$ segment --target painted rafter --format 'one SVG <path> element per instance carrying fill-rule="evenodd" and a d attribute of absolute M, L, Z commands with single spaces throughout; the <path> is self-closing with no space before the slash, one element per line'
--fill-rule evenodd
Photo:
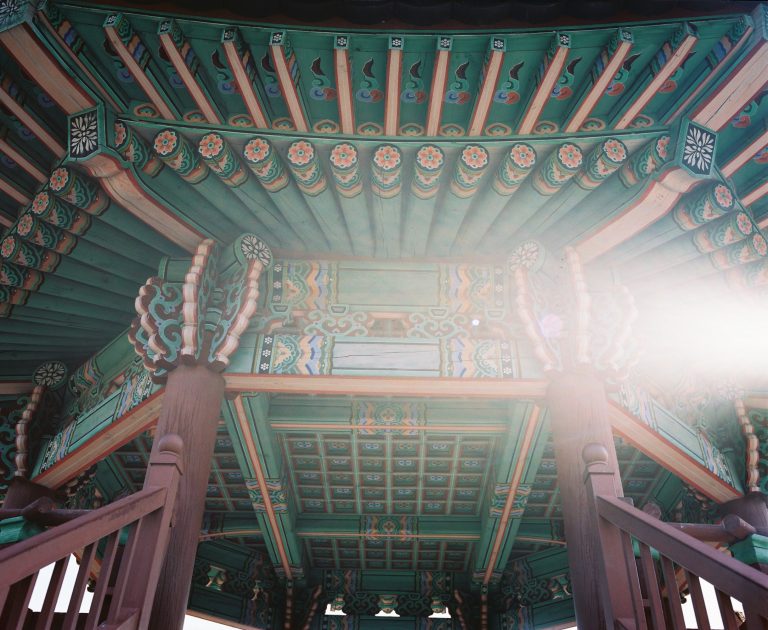
<path fill-rule="evenodd" d="M 593 70 L 593 82 L 592 86 L 582 100 L 565 128 L 565 133 L 573 133 L 579 131 L 583 123 L 604 95 L 606 89 L 621 67 L 633 46 L 633 37 L 631 32 L 625 29 L 619 29 L 611 38 L 610 42 L 600 54 Z"/>
<path fill-rule="evenodd" d="M 166 95 L 162 94 L 158 88 L 149 65 L 151 58 L 149 51 L 124 14 L 116 13 L 108 16 L 104 23 L 103 27 L 110 43 L 126 67 L 162 117 L 171 120 L 177 118 L 179 113 L 177 109 Z"/>
<path fill-rule="evenodd" d="M 280 89 L 287 106 L 296 130 L 300 132 L 309 132 L 308 120 L 299 89 L 298 63 L 285 31 L 276 31 L 271 34 L 269 48 L 270 56 L 278 78 Z"/>
<path fill-rule="evenodd" d="M 740 198 L 745 206 L 750 206 L 764 197 L 768 194 L 768 180 L 755 188 Z M 758 223 L 758 227 L 761 229 L 768 229 L 768 216 Z"/>
<path fill-rule="evenodd" d="M 38 119 L 29 108 L 25 107 L 25 95 L 11 82 L 2 81 L 4 73 L 0 72 L 0 105 L 2 105 L 38 138 L 44 146 L 58 158 L 63 157 L 66 152 L 65 148 L 43 122 Z"/>
<path fill-rule="evenodd" d="M 539 118 L 558 80 L 559 80 L 568 58 L 571 41 L 570 34 L 556 32 L 555 38 L 542 63 L 539 72 L 537 86 L 527 108 L 517 133 L 524 135 L 532 133 Z"/>
<path fill-rule="evenodd" d="M 667 80 L 683 63 L 698 41 L 698 37 L 690 25 L 685 22 L 673 37 L 671 41 L 665 43 L 652 63 L 651 71 L 653 78 L 641 93 L 630 103 L 628 108 L 615 124 L 614 129 L 626 129 L 643 110 L 654 97 Z M 664 58 L 663 64 L 659 65 L 659 58 Z"/>
<path fill-rule="evenodd" d="M 58 62 L 28 24 L 25 23 L 0 33 L 0 42 L 16 60 L 29 76 L 33 77 L 65 113 L 71 113 L 95 105 L 95 100 L 80 85 L 70 72 Z"/>
<path fill-rule="evenodd" d="M 0 175 L 0 191 L 18 203 L 24 205 L 28 204 L 30 201 L 30 196 L 15 183 Z"/>
<path fill-rule="evenodd" d="M 720 168 L 724 177 L 731 177 L 748 162 L 760 151 L 768 145 L 768 129 L 761 134 L 748 145 L 741 150 L 724 165 Z"/>
<path fill-rule="evenodd" d="M 384 121 L 384 136 L 394 136 L 398 134 L 399 126 L 400 102 L 400 89 L 402 77 L 402 63 L 404 44 L 404 37 L 399 35 L 390 35 L 388 42 Z"/>
<path fill-rule="evenodd" d="M 350 135 L 355 133 L 355 118 L 351 63 L 349 53 L 349 35 L 335 35 L 334 40 L 334 61 L 338 109 L 341 132 Z"/>
<path fill-rule="evenodd" d="M 483 132 L 493 100 L 494 94 L 503 63 L 506 49 L 506 40 L 502 37 L 491 37 L 490 48 L 483 72 L 482 80 L 479 92 L 475 102 L 473 111 L 468 128 L 467 136 L 481 136 Z"/>
<path fill-rule="evenodd" d="M 427 115 L 425 128 L 427 136 L 438 136 L 444 100 L 445 88 L 447 83 L 452 44 L 452 38 L 447 36 L 439 36 L 438 40 L 427 110 Z"/>
<path fill-rule="evenodd" d="M 268 129 L 270 126 L 260 99 L 255 87 L 256 73 L 253 56 L 250 50 L 243 42 L 238 30 L 234 26 L 224 30 L 222 34 L 222 45 L 226 58 L 247 110 L 257 128 Z"/>
<path fill-rule="evenodd" d="M 35 164 L 33 159 L 26 155 L 7 141 L 7 132 L 3 129 L 0 133 L 0 153 L 4 154 L 15 162 L 28 174 L 39 183 L 44 183 L 47 179 L 47 175 Z"/>
<path fill-rule="evenodd" d="M 177 22 L 172 19 L 162 21 L 158 29 L 158 33 L 161 44 L 169 59 L 188 91 L 190 95 L 202 112 L 207 121 L 212 124 L 221 124 L 222 120 L 221 114 L 217 106 L 205 88 L 199 76 L 199 60 Z"/>
<path fill-rule="evenodd" d="M 768 81 L 765 70 L 768 65 L 768 10 L 762 3 L 754 10 L 755 31 L 752 38 L 753 42 L 748 53 L 720 84 L 717 89 L 705 100 L 691 116 L 691 120 L 717 131 L 722 129 L 761 91 Z"/>

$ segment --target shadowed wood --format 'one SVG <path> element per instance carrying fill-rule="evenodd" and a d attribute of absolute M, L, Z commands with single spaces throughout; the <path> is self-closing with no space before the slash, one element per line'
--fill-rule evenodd
<path fill-rule="evenodd" d="M 684 619 L 677 580 L 673 563 L 668 557 L 662 557 L 660 561 L 666 590 L 667 601 L 669 612 L 669 618 L 672 624 L 672 630 L 685 630 L 686 627 Z"/>
<path fill-rule="evenodd" d="M 53 620 L 55 609 L 59 596 L 65 575 L 69 558 L 68 556 L 59 560 L 55 563 L 50 582 L 47 589 L 42 607 L 35 626 L 36 630 L 46 630 L 50 628 Z"/>
<path fill-rule="evenodd" d="M 97 548 L 96 543 L 92 543 L 85 548 L 81 558 L 80 563 L 68 609 L 62 626 L 62 630 L 75 630 L 78 623 L 82 601 L 86 591 L 89 577 L 90 577 L 90 568 L 96 556 Z"/>
<path fill-rule="evenodd" d="M 170 372 L 165 390 L 164 400 L 153 447 L 153 456 L 161 438 L 168 434 L 178 434 L 183 440 L 183 460 L 191 463 L 180 483 L 176 510 L 174 535 L 170 541 L 164 565 L 160 576 L 152 614 L 150 628 L 161 630 L 181 628 L 186 610 L 194 565 L 195 553 L 203 515 L 209 475 L 224 388 L 224 378 L 202 366 L 181 365 Z"/>
<path fill-rule="evenodd" d="M 640 560 L 642 568 L 642 574 L 645 585 L 645 594 L 649 604 L 650 610 L 650 616 L 654 626 L 658 628 L 663 628 L 665 624 L 659 587 L 659 583 L 654 562 L 649 547 L 640 542 Z"/>

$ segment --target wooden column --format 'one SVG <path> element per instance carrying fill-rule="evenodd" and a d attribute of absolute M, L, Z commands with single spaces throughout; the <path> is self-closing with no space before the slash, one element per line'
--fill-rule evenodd
<path fill-rule="evenodd" d="M 598 532 L 590 524 L 593 519 L 589 511 L 594 509 L 588 498 L 583 479 L 584 464 L 580 455 L 587 444 L 596 443 L 604 446 L 607 451 L 607 470 L 619 471 L 609 418 L 606 394 L 603 384 L 591 370 L 575 368 L 569 371 L 553 375 L 547 394 L 555 451 L 558 481 L 563 512 L 571 581 L 574 598 L 577 624 L 580 628 L 605 629 L 604 616 L 600 601 L 599 580 L 595 578 L 601 570 Z M 621 484 L 618 473 L 614 472 L 613 496 L 622 496 Z"/>
<path fill-rule="evenodd" d="M 156 593 L 150 625 L 151 630 L 173 630 L 182 628 L 187 607 L 199 534 L 203 516 L 207 487 L 224 390 L 224 380 L 221 374 L 213 372 L 203 365 L 180 365 L 169 373 L 162 409 L 153 445 L 153 456 L 163 436 L 176 433 L 183 439 L 182 459 L 185 463 L 185 473 L 181 478 L 177 498 L 173 531 Z"/>

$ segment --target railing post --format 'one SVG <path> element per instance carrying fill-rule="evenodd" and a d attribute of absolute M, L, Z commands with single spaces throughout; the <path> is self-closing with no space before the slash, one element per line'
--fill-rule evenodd
<path fill-rule="evenodd" d="M 177 434 L 166 434 L 158 440 L 157 448 L 152 451 L 143 489 L 163 488 L 167 491 L 163 508 L 147 515 L 137 522 L 122 559 L 113 594 L 109 617 L 103 627 L 108 628 L 119 624 L 137 613 L 137 627 L 141 629 L 148 627 L 155 592 L 165 557 L 176 508 L 176 499 L 180 480 L 183 474 L 183 441 Z"/>
<path fill-rule="evenodd" d="M 588 366 L 555 375 L 548 388 L 547 401 L 549 407 L 557 468 L 557 476 L 563 510 L 565 534 L 577 622 L 580 627 L 598 630 L 604 628 L 604 614 L 595 572 L 602 568 L 599 553 L 600 543 L 593 519 L 594 504 L 588 500 L 585 488 L 582 482 L 583 466 L 580 455 L 586 445 L 593 442 L 605 445 L 609 474 L 604 477 L 603 492 L 612 496 L 622 496 L 604 385 Z"/>
<path fill-rule="evenodd" d="M 615 496 L 615 473 L 608 464 L 608 452 L 602 444 L 593 443 L 585 446 L 582 452 L 582 458 L 585 464 L 584 484 L 589 505 L 588 510 L 590 525 L 597 534 L 599 542 L 597 576 L 606 628 L 614 628 L 616 621 L 620 621 L 626 628 L 645 628 L 645 615 L 639 585 L 639 578 L 630 537 L 600 517 L 595 499 L 599 496 Z"/>

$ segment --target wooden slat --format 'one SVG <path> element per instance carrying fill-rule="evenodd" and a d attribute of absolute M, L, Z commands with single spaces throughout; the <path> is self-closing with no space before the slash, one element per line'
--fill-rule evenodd
<path fill-rule="evenodd" d="M 0 626 L 4 630 L 22 630 L 26 619 L 29 603 L 38 575 L 39 574 L 35 573 L 22 579 L 17 582 L 10 588 L 8 598 L 9 604 L 6 608 L 2 617 L 0 617 Z"/>
<path fill-rule="evenodd" d="M 96 587 L 88 615 L 84 630 L 95 630 L 101 616 L 105 598 L 109 587 L 109 583 L 119 544 L 120 531 L 118 530 L 108 537 L 100 568 L 99 575 L 96 582 Z"/>
<path fill-rule="evenodd" d="M 450 57 L 450 38 L 443 36 L 439 36 L 438 41 L 448 41 L 447 49 L 438 49 L 436 53 L 428 102 L 426 122 L 425 127 L 427 136 L 437 136 L 439 131 L 441 116 L 443 107 L 445 88 L 447 82 Z"/>
<path fill-rule="evenodd" d="M 662 556 L 661 561 L 662 572 L 667 593 L 668 606 L 670 615 L 669 616 L 672 623 L 672 630 L 686 630 L 686 628 L 674 566 L 670 559 Z"/>
<path fill-rule="evenodd" d="M 659 630 L 663 630 L 666 624 L 664 618 L 658 579 L 656 572 L 655 564 L 648 546 L 643 543 L 639 543 L 640 553 L 640 560 L 643 572 L 643 577 L 646 589 L 646 596 L 650 609 L 650 618 L 655 629 Z"/>
<path fill-rule="evenodd" d="M 531 134 L 551 94 L 554 87 L 561 75 L 569 54 L 570 39 L 566 34 L 554 33 L 557 40 L 555 52 L 549 61 L 543 76 L 531 99 L 518 131 L 519 134 Z M 568 42 L 564 46 L 561 42 Z"/>
<path fill-rule="evenodd" d="M 85 548 L 80 562 L 80 566 L 75 581 L 73 591 L 65 618 L 62 626 L 62 630 L 75 630 L 79 619 L 80 610 L 87 586 L 90 575 L 90 568 L 96 556 L 97 548 L 97 543 L 92 543 Z"/>
<path fill-rule="evenodd" d="M 633 607 L 634 611 L 642 611 L 644 608 L 640 586 L 639 576 L 634 554 L 631 536 L 626 531 L 622 530 L 620 532 L 622 543 L 622 547 L 624 554 L 623 562 L 628 573 L 630 588 L 630 596 L 633 603 Z M 635 621 L 636 623 L 635 630 L 647 630 L 647 624 L 644 616 L 637 615 Z"/>
<path fill-rule="evenodd" d="M 602 496 L 595 498 L 600 515 L 621 529 L 632 532 L 633 536 L 651 546 L 663 555 L 668 557 L 691 573 L 730 593 L 734 597 L 760 614 L 768 617 L 768 599 L 764 596 L 768 589 L 768 576 L 666 525 L 612 497 Z"/>
<path fill-rule="evenodd" d="M 698 576 L 686 570 L 685 572 L 687 580 L 693 608 L 699 630 L 711 630 L 705 601 L 703 595 L 701 585 Z"/>
<path fill-rule="evenodd" d="M 384 126 L 384 135 L 391 136 L 397 135 L 399 128 L 400 96 L 401 74 L 402 73 L 403 37 L 391 35 L 389 39 L 389 47 L 387 61 L 386 80 Z M 396 40 L 393 44 L 393 39 Z"/>
<path fill-rule="evenodd" d="M 716 596 L 721 617 L 724 626 L 724 630 L 738 630 L 738 626 L 732 604 L 730 596 L 718 589 L 716 589 Z"/>
<path fill-rule="evenodd" d="M 48 630 L 51 626 L 54 617 L 55 609 L 61 590 L 70 556 L 66 556 L 55 563 L 52 575 L 36 625 L 36 630 Z"/>

